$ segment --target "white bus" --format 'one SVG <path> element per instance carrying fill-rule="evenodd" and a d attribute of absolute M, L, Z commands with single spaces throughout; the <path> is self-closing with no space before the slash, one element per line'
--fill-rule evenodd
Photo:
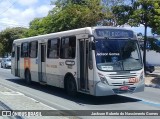
<path fill-rule="evenodd" d="M 131 93 L 144 91 L 144 70 L 140 52 L 137 38 L 133 31 L 122 28 L 100 26 L 96 27 L 89 27 L 83 28 L 60 32 L 26 38 L 14 40 L 13 44 L 12 53 L 12 62 L 11 71 L 13 75 L 21 78 L 25 80 L 29 85 L 32 81 L 57 87 L 64 88 L 69 95 L 74 95 L 78 92 L 84 93 L 96 96 L 102 96 L 113 95 L 123 93 Z"/>

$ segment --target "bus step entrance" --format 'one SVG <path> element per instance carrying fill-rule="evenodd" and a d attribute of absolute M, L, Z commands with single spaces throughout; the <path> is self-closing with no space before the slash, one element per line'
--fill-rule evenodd
<path fill-rule="evenodd" d="M 47 85 L 47 83 L 42 81 L 38 82 L 42 85 Z"/>

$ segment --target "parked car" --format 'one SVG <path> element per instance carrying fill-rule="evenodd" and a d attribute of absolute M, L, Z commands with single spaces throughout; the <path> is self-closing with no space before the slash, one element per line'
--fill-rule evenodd
<path fill-rule="evenodd" d="M 2 58 L 1 64 L 1 68 L 11 68 L 11 58 Z"/>
<path fill-rule="evenodd" d="M 154 70 L 155 72 L 155 67 L 152 65 L 146 62 L 146 71 L 150 72 L 151 74 Z"/>

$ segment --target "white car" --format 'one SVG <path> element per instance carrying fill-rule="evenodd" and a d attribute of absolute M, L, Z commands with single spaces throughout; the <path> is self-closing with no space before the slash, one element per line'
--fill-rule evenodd
<path fill-rule="evenodd" d="M 11 58 L 2 58 L 1 64 L 1 68 L 11 68 Z"/>

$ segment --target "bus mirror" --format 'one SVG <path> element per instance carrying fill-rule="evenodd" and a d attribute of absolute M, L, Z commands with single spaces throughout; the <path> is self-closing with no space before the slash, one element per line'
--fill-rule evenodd
<path fill-rule="evenodd" d="M 95 50 L 95 42 L 90 42 L 89 44 L 91 49 L 94 50 Z"/>

